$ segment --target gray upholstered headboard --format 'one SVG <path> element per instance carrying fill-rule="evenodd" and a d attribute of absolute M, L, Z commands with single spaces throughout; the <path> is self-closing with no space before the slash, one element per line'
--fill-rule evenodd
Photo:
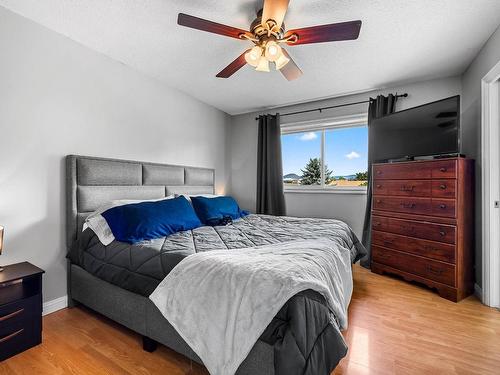
<path fill-rule="evenodd" d="M 174 194 L 214 194 L 215 171 L 211 169 L 132 161 L 83 156 L 69 155 L 66 159 L 66 185 L 67 208 L 67 244 L 69 249 L 77 237 L 88 214 L 95 210 L 104 203 L 119 199 L 155 199 Z"/>

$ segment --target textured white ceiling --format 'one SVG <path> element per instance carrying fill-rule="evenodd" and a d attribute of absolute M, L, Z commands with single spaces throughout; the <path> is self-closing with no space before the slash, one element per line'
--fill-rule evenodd
<path fill-rule="evenodd" d="M 400 83 L 461 74 L 500 23 L 500 0 L 292 0 L 285 21 L 287 29 L 360 19 L 363 23 L 359 40 L 290 47 L 287 49 L 305 73 L 299 80 L 287 82 L 279 72 L 259 73 L 246 66 L 229 79 L 219 79 L 214 76 L 245 49 L 251 43 L 181 27 L 176 24 L 177 13 L 181 12 L 246 29 L 255 16 L 255 10 L 261 7 L 261 1 L 233 0 L 71 0 L 0 0 L 0 5 L 33 20 L 86 46 L 160 80 L 226 112 L 232 114 L 395 85 Z"/>

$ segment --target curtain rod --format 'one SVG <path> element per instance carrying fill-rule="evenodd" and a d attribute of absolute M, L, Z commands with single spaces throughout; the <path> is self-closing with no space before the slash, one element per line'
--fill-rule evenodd
<path fill-rule="evenodd" d="M 369 103 L 375 99 L 369 98 L 371 99 L 363 101 L 348 103 L 326 107 L 322 107 L 314 109 L 305 110 L 288 113 L 282 114 L 279 116 L 281 117 L 299 114 L 312 112 L 319 111 L 320 113 L 324 110 L 354 105 L 360 104 Z M 408 93 L 398 95 L 397 93 L 395 96 L 397 98 L 404 97 L 408 97 Z M 255 120 L 259 120 L 259 117 L 256 117 Z"/>

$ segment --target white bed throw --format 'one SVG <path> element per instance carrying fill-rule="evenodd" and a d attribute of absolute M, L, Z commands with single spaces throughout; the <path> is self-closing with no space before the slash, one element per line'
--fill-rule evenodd
<path fill-rule="evenodd" d="M 347 309 L 352 293 L 352 276 L 349 250 L 330 240 L 303 240 L 252 248 L 210 251 L 191 255 L 182 260 L 165 278 L 149 297 L 186 342 L 202 360 L 211 375 L 233 375 L 249 353 L 255 343 L 284 304 L 297 293 L 309 289 L 315 290 L 323 295 L 340 329 L 347 328 Z"/>

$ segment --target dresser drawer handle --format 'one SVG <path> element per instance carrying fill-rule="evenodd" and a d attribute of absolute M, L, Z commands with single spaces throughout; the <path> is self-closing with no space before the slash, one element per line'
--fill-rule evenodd
<path fill-rule="evenodd" d="M 446 204 L 440 204 L 439 207 L 441 209 L 446 209 L 447 205 L 446 207 Z"/>
<path fill-rule="evenodd" d="M 381 170 L 377 170 L 377 172 L 375 172 L 379 175 L 383 173 L 382 172 Z"/>
<path fill-rule="evenodd" d="M 7 341 L 13 338 L 18 335 L 24 331 L 24 328 L 21 329 L 13 333 L 2 338 L 0 338 L 0 343 L 6 342 Z"/>
<path fill-rule="evenodd" d="M 387 239 L 383 240 L 383 242 L 384 246 L 388 246 L 393 245 L 394 241 L 392 238 L 392 240 L 388 240 Z"/>
<path fill-rule="evenodd" d="M 401 207 L 403 208 L 407 208 L 411 209 L 415 208 L 416 204 L 414 203 L 401 203 Z"/>
<path fill-rule="evenodd" d="M 386 259 L 390 259 L 391 257 L 391 255 L 384 253 L 380 253 L 378 254 L 380 258 Z"/>
<path fill-rule="evenodd" d="M 24 308 L 22 308 L 18 310 L 9 314 L 5 315 L 0 317 L 0 322 L 2 322 L 12 318 L 20 314 L 24 311 Z"/>
<path fill-rule="evenodd" d="M 448 187 L 444 184 L 442 184 L 439 186 L 441 190 L 444 190 Z"/>
<path fill-rule="evenodd" d="M 382 186 L 380 184 L 377 184 L 376 186 L 379 190 Z"/>
<path fill-rule="evenodd" d="M 433 274 L 436 275 L 440 275 L 444 272 L 443 271 L 442 269 L 437 269 L 432 267 L 432 266 L 429 265 L 426 267 L 428 272 Z"/>
<path fill-rule="evenodd" d="M 441 167 L 440 170 L 442 172 L 446 172 L 447 170 L 447 168 L 445 167 Z"/>
<path fill-rule="evenodd" d="M 441 231 L 438 233 L 442 236 L 445 236 L 446 234 L 446 232 L 445 231 Z"/>
<path fill-rule="evenodd" d="M 374 222 L 373 225 L 375 226 L 379 226 L 382 224 L 379 222 Z"/>
<path fill-rule="evenodd" d="M 408 227 L 404 225 L 402 225 L 401 224 L 400 229 L 405 232 L 409 232 L 411 233 L 415 232 L 415 227 Z"/>
<path fill-rule="evenodd" d="M 400 190 L 404 192 L 412 192 L 414 190 L 415 186 L 408 186 L 405 185 L 401 186 Z"/>

